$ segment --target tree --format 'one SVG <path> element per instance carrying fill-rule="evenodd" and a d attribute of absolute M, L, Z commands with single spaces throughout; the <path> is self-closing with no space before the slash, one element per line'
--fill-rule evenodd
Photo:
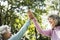
<path fill-rule="evenodd" d="M 27 13 L 26 12 L 28 9 L 31 9 L 33 11 L 34 15 L 37 19 L 39 23 L 43 27 L 43 25 L 42 25 L 42 17 L 41 17 L 43 14 L 46 14 L 46 15 L 49 14 L 49 12 L 50 10 L 56 10 L 59 11 L 58 6 L 59 6 L 58 1 L 55 0 L 49 0 L 47 1 L 47 0 L 0 0 L 0 25 L 5 25 L 5 24 L 11 26 L 12 29 L 12 32 L 13 34 L 16 33 L 23 25 L 26 21 L 29 18 L 27 17 Z M 35 38 L 35 32 L 36 30 L 35 31 L 34 24 L 31 22 L 31 25 L 29 27 L 26 33 L 25 33 L 26 35 L 23 36 L 26 37 L 28 40 L 35 40 L 36 38 Z M 48 40 L 48 38 L 40 35 L 40 34 L 36 34 L 37 36 L 40 36 L 38 37 L 38 40 L 45 40 L 45 39 Z M 42 39 L 39 39 L 39 38 L 42 38 Z M 49 4 L 51 2 L 51 4 Z M 48 3 L 49 2 L 49 3 Z M 18 30 L 17 30 L 18 29 Z M 16 30 L 17 30 L 17 31 Z"/>

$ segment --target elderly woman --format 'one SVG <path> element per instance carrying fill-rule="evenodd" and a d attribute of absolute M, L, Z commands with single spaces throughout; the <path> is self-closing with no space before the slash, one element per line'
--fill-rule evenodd
<path fill-rule="evenodd" d="M 35 18 L 30 10 L 29 9 L 28 14 L 29 18 L 32 20 L 35 25 L 36 28 L 40 34 L 43 34 L 47 36 L 51 37 L 51 40 L 60 40 L 60 17 L 57 15 L 50 15 L 48 18 L 48 20 L 51 25 L 52 29 L 46 30 L 42 30 L 42 29 L 39 25 L 36 18 Z"/>
<path fill-rule="evenodd" d="M 26 31 L 28 27 L 30 24 L 30 20 L 27 20 L 27 21 L 19 31 L 18 33 L 12 36 L 11 35 L 11 28 L 9 26 L 5 25 L 1 26 L 0 29 L 0 40 L 21 40 L 21 39 L 23 35 Z"/>

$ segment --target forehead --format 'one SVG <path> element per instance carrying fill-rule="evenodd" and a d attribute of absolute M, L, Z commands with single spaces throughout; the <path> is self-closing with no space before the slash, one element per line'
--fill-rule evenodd
<path fill-rule="evenodd" d="M 10 32 L 11 31 L 11 27 L 8 27 L 7 30 L 8 31 Z"/>
<path fill-rule="evenodd" d="M 49 17 L 48 20 L 53 19 L 55 18 Z"/>
<path fill-rule="evenodd" d="M 9 33 L 11 32 L 11 27 L 7 27 L 6 30 L 7 28 L 6 32 Z"/>

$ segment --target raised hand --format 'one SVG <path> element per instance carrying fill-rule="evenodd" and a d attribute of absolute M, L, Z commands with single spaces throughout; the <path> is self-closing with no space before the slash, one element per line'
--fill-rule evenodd
<path fill-rule="evenodd" d="M 34 17 L 33 13 L 29 10 L 27 11 L 29 12 L 27 12 L 30 19 L 33 19 Z"/>

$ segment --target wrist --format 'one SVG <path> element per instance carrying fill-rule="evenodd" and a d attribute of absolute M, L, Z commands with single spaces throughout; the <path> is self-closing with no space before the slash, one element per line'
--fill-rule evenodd
<path fill-rule="evenodd" d="M 37 21 L 36 18 L 34 18 L 31 20 Z"/>

